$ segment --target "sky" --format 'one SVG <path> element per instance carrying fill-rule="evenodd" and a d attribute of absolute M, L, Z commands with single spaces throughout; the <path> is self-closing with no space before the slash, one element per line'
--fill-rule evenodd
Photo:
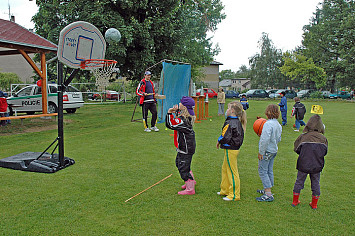
<path fill-rule="evenodd" d="M 270 38 L 273 42 L 275 47 L 284 51 L 291 50 L 300 45 L 302 40 L 303 26 L 308 24 L 315 11 L 318 4 L 321 0 L 221 0 L 225 7 L 224 11 L 227 17 L 216 27 L 218 28 L 215 32 L 208 35 L 213 37 L 212 41 L 214 45 L 218 44 L 221 50 L 220 54 L 215 56 L 215 60 L 223 64 L 220 68 L 220 71 L 230 69 L 235 72 L 243 65 L 249 66 L 249 58 L 259 52 L 258 44 L 263 32 L 268 33 Z M 9 16 L 8 4 L 10 7 L 11 14 L 15 16 L 15 22 L 26 28 L 33 28 L 34 25 L 30 18 L 37 12 L 37 7 L 34 0 L 0 0 L 0 18 L 8 20 Z"/>
<path fill-rule="evenodd" d="M 259 52 L 258 44 L 263 32 L 268 33 L 269 37 L 273 42 L 275 47 L 283 51 L 292 50 L 302 43 L 303 26 L 308 24 L 315 11 L 318 4 L 321 0 L 222 0 L 225 10 L 226 18 L 217 27 L 213 40 L 214 45 L 218 44 L 221 50 L 220 54 L 215 56 L 215 60 L 223 64 L 220 68 L 220 71 L 230 69 L 235 72 L 238 70 L 241 65 L 245 65 L 249 68 L 249 58 Z"/>

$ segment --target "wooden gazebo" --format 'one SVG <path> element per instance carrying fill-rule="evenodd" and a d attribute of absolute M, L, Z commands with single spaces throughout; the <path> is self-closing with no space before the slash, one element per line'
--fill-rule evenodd
<path fill-rule="evenodd" d="M 0 56 L 12 55 L 17 54 L 21 54 L 40 77 L 42 81 L 42 108 L 43 114 L 47 114 L 47 89 L 45 89 L 47 86 L 46 81 L 46 53 L 53 52 L 57 53 L 57 45 L 40 36 L 13 22 L 1 19 L 0 20 L 0 47 L 6 48 L 9 50 L 0 51 Z M 41 61 L 40 64 L 40 69 L 29 56 L 30 53 L 39 53 Z"/>

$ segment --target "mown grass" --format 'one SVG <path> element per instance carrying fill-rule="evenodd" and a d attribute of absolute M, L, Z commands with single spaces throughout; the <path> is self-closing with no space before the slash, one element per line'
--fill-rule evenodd
<path fill-rule="evenodd" d="M 212 118 L 195 125 L 197 149 L 193 158 L 192 167 L 197 181 L 196 196 L 178 196 L 177 192 L 183 183 L 175 166 L 175 158 L 176 154 L 170 130 L 165 130 L 164 124 L 158 124 L 160 132 L 144 133 L 142 123 L 130 122 L 134 104 L 85 105 L 74 114 L 65 114 L 65 155 L 75 160 L 76 164 L 53 174 L 32 173 L 0 168 L 1 183 L 0 192 L 0 234 L 5 235 L 229 235 L 234 234 L 249 235 L 282 235 L 289 234 L 312 235 L 353 235 L 354 215 L 354 156 L 355 149 L 354 145 L 355 131 L 354 125 L 355 103 L 340 101 L 305 101 L 308 111 L 313 104 L 323 105 L 324 110 L 323 121 L 326 126 L 326 136 L 329 142 L 329 149 L 324 170 L 321 176 L 321 196 L 317 210 L 311 210 L 308 204 L 311 198 L 310 182 L 308 178 L 300 199 L 302 204 L 295 208 L 291 207 L 292 191 L 297 172 L 295 168 L 297 156 L 293 151 L 293 143 L 299 134 L 293 131 L 292 125 L 295 119 L 289 119 L 288 126 L 284 127 L 274 168 L 275 178 L 275 201 L 270 203 L 260 203 L 255 201 L 256 189 L 262 187 L 257 170 L 258 138 L 252 130 L 252 125 L 257 115 L 263 116 L 266 105 L 279 102 L 274 100 L 261 101 L 251 99 L 248 114 L 248 122 L 245 140 L 238 158 L 238 164 L 241 183 L 241 202 L 224 202 L 216 193 L 219 189 L 223 151 L 215 148 L 216 140 L 220 133 L 225 118 L 216 116 L 217 109 L 216 100 L 211 100 L 210 105 L 210 114 Z M 0 159 L 27 151 L 43 151 L 57 136 L 57 130 L 0 136 Z M 172 173 L 172 177 L 126 203 L 124 201 Z M 22 128 L 21 123 L 15 123 L 5 132 L 10 133 Z M 288 100 L 288 106 L 290 110 L 294 102 Z M 305 121 L 312 115 L 308 112 Z M 135 117 L 141 116 L 139 110 Z"/>

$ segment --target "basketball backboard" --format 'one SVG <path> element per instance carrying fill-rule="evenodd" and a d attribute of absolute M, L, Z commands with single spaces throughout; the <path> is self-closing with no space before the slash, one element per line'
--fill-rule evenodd
<path fill-rule="evenodd" d="M 78 21 L 72 23 L 68 25 L 60 32 L 57 55 L 59 60 L 63 63 L 72 68 L 79 68 L 82 61 L 89 59 L 105 59 L 106 43 L 105 39 L 99 30 L 93 25 L 87 22 L 82 21 Z M 91 68 L 85 68 L 88 70 Z"/>

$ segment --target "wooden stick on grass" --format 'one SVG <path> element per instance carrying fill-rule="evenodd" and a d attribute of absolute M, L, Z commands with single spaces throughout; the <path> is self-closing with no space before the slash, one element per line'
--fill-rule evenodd
<path fill-rule="evenodd" d="M 141 194 L 147 190 L 160 183 L 168 178 L 172 176 L 172 174 L 169 175 L 156 183 L 142 191 L 130 198 L 125 201 L 126 202 L 127 202 L 132 199 Z"/>

